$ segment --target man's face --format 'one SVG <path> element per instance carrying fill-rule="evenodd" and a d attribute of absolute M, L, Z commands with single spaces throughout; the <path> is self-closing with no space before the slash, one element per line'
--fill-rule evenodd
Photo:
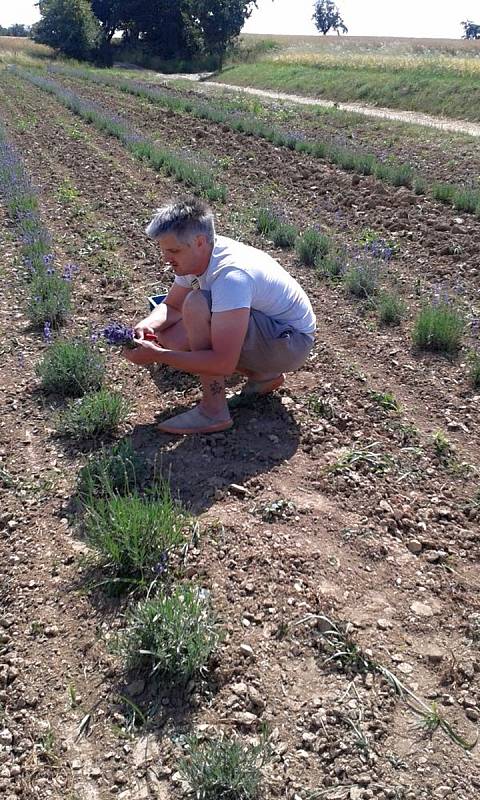
<path fill-rule="evenodd" d="M 183 242 L 177 238 L 175 234 L 166 234 L 159 239 L 159 245 L 165 260 L 172 268 L 176 275 L 181 276 L 192 274 L 200 274 L 199 270 L 205 269 L 204 260 L 205 237 L 201 236 L 195 236 L 190 243 Z"/>

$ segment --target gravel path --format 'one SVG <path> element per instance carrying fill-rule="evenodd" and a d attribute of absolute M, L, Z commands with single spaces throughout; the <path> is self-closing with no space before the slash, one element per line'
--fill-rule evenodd
<path fill-rule="evenodd" d="M 166 80 L 174 78 L 187 78 L 197 82 L 202 88 L 211 87 L 215 89 L 219 88 L 243 92 L 249 94 L 306 105 L 314 105 L 326 107 L 335 107 L 341 110 L 363 114 L 367 116 L 376 117 L 436 128 L 441 130 L 471 135 L 476 137 L 480 137 L 480 123 L 475 123 L 464 120 L 447 119 L 420 113 L 414 111 L 396 110 L 380 107 L 367 106 L 355 103 L 338 103 L 311 96 L 303 96 L 250 87 L 246 87 L 206 80 L 204 75 L 187 75 L 163 75 Z"/>

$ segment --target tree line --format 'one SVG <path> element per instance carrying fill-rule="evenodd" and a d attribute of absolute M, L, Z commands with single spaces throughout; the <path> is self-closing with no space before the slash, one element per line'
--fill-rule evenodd
<path fill-rule="evenodd" d="M 213 56 L 218 64 L 222 63 L 223 57 L 240 33 L 245 22 L 257 5 L 257 0 L 39 0 L 38 5 L 41 15 L 40 21 L 31 27 L 19 24 L 5 28 L 0 25 L 0 36 L 31 36 L 35 41 L 48 45 L 58 52 L 73 58 L 94 60 L 109 64 L 112 59 L 112 39 L 115 33 L 121 32 L 124 45 L 140 45 L 147 52 L 167 60 L 193 61 Z M 313 19 L 318 31 L 325 35 L 330 31 L 347 34 L 348 30 L 334 0 L 314 0 Z M 480 24 L 467 20 L 462 22 L 465 39 L 480 39 Z"/>
<path fill-rule="evenodd" d="M 191 60 L 205 55 L 216 56 L 220 62 L 227 49 L 239 34 L 245 22 L 257 4 L 257 0 L 38 0 L 41 19 L 33 28 L 32 35 L 36 41 L 50 46 L 67 56 L 82 59 L 92 58 L 107 61 L 111 52 L 111 41 L 116 32 L 121 31 L 123 42 L 130 45 L 140 43 L 151 52 L 165 59 Z"/>
<path fill-rule="evenodd" d="M 3 27 L 0 23 L 0 36 L 23 37 L 29 36 L 31 30 L 31 26 L 27 26 L 23 24 L 17 23 L 7 27 Z"/>

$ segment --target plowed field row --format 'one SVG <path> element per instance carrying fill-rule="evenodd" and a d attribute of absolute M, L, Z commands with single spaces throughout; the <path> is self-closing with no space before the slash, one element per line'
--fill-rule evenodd
<path fill-rule="evenodd" d="M 2 218 L 5 292 L 2 299 L 6 410 L 1 426 L 2 459 L 14 485 L 3 488 L 2 579 L 6 588 L 2 664 L 5 725 L 12 733 L 16 769 L 0 776 L 4 793 L 24 798 L 169 798 L 183 796 L 176 772 L 183 734 L 202 725 L 205 734 L 235 732 L 249 738 L 267 721 L 275 756 L 266 771 L 265 797 L 303 798 L 320 789 L 329 797 L 386 798 L 475 797 L 480 778 L 477 750 L 469 755 L 440 732 L 420 743 L 413 715 L 379 676 L 349 673 L 325 664 L 315 620 L 300 621 L 319 612 L 351 622 L 354 639 L 430 701 L 435 698 L 456 729 L 473 740 L 480 692 L 472 624 L 478 609 L 478 520 L 468 504 L 478 487 L 478 400 L 468 386 L 463 363 L 412 355 L 407 324 L 394 334 L 376 329 L 342 293 L 254 235 L 251 219 L 260 194 L 283 205 L 289 217 L 303 227 L 318 220 L 351 245 L 365 226 L 398 235 L 399 254 L 385 269 L 385 281 L 401 281 L 413 315 L 419 303 L 414 290 L 417 278 L 424 292 L 446 277 L 463 282 L 467 304 L 476 303 L 474 239 L 478 236 L 479 221 L 454 222 L 454 213 L 427 200 L 411 204 L 409 192 L 383 188 L 369 178 L 352 187 L 352 178 L 319 162 L 178 115 L 161 116 L 157 110 L 121 95 L 83 87 L 82 91 L 160 139 L 218 164 L 229 187 L 228 204 L 216 208 L 220 230 L 268 248 L 309 289 L 320 321 L 317 345 L 306 367 L 294 375 L 275 398 L 235 412 L 235 429 L 224 434 L 173 441 L 155 431 L 155 417 L 196 399 L 196 384 L 166 374 L 164 392 L 157 394 L 147 375 L 112 357 L 109 381 L 136 403 L 130 430 L 136 449 L 161 462 L 181 500 L 199 515 L 204 534 L 188 568 L 211 594 L 226 631 L 208 696 L 198 689 L 185 703 L 165 694 L 144 729 L 132 729 L 121 694 L 146 710 L 153 699 L 143 677 L 126 686 L 119 662 L 108 651 L 105 638 L 122 625 L 123 603 L 84 589 L 81 557 L 85 549 L 80 532 L 67 512 L 84 453 L 73 451 L 52 435 L 55 407 L 38 396 L 34 367 L 45 346 L 29 331 L 21 308 L 22 283 L 12 266 L 18 251 L 9 223 Z M 118 143 L 97 133 L 38 90 L 8 76 L 0 106 L 10 133 L 39 191 L 44 216 L 59 252 L 78 263 L 77 306 L 68 334 L 88 330 L 112 318 L 133 319 L 139 315 L 146 295 L 167 283 L 155 246 L 144 238 L 143 228 L 154 207 L 183 189 L 134 161 Z M 457 452 L 448 463 L 437 457 L 430 438 L 437 428 L 445 429 Z M 401 414 L 386 413 L 372 400 L 370 390 L 392 391 L 405 406 Z M 326 469 L 351 452 L 364 453 L 364 460 L 331 472 Z M 463 247 L 461 261 L 437 250 L 450 245 Z M 90 729 L 78 737 L 80 722 L 90 713 Z M 272 512 L 272 503 L 285 501 L 286 514 Z M 367 748 L 358 745 L 358 728 L 366 738 Z M 331 411 L 319 414 L 317 400 Z"/>

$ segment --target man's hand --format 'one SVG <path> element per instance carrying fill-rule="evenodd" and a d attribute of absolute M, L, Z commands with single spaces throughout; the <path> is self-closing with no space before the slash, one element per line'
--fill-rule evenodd
<path fill-rule="evenodd" d="M 144 339 L 146 333 L 151 334 L 155 334 L 154 329 L 151 325 L 147 324 L 144 319 L 134 327 L 134 335 L 135 339 L 142 340 Z"/>
<path fill-rule="evenodd" d="M 161 355 L 165 350 L 147 339 L 142 338 L 137 340 L 137 346 L 133 349 L 123 349 L 122 354 L 126 359 L 137 365 L 147 365 L 155 363 L 161 363 L 162 360 Z"/>

